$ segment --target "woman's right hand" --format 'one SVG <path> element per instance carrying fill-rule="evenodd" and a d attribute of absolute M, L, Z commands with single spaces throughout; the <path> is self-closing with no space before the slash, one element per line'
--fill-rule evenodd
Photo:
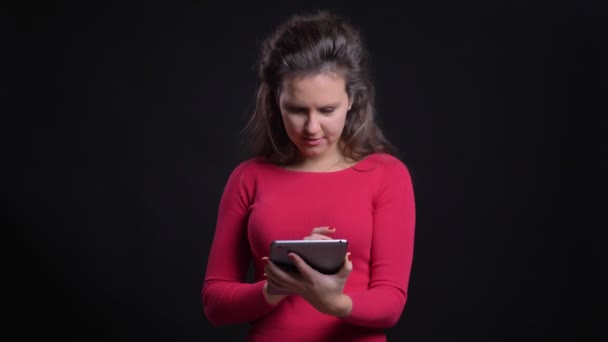
<path fill-rule="evenodd" d="M 316 227 L 318 228 L 314 228 L 309 236 L 304 237 L 304 240 L 331 240 L 333 239 L 325 234 L 331 234 L 335 232 L 335 228 L 333 227 Z"/>

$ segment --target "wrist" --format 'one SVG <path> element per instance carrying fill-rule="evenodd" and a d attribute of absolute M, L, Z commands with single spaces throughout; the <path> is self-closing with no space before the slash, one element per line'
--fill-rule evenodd
<path fill-rule="evenodd" d="M 340 318 L 344 318 L 350 315 L 352 308 L 352 301 L 349 296 L 345 294 L 340 294 L 333 302 L 330 311 L 330 315 Z"/>

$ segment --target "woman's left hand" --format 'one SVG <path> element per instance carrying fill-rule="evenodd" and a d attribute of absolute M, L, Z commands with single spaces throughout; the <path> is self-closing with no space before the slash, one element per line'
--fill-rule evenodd
<path fill-rule="evenodd" d="M 350 298 L 343 293 L 344 286 L 353 266 L 350 260 L 350 253 L 346 254 L 343 266 L 337 273 L 330 275 L 323 274 L 312 268 L 300 257 L 294 253 L 290 253 L 289 256 L 299 271 L 299 274 L 290 273 L 283 270 L 267 258 L 262 258 L 265 265 L 265 273 L 268 281 L 274 286 L 289 290 L 301 296 L 320 312 L 342 318 L 347 316 L 350 312 L 352 308 L 352 302 Z"/>

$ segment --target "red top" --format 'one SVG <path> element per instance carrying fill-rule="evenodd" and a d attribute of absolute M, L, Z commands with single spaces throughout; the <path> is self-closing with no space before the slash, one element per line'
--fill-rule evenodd
<path fill-rule="evenodd" d="M 405 304 L 413 254 L 415 215 L 414 195 L 410 174 L 402 162 L 388 154 L 373 154 L 348 169 L 332 172 L 308 172 L 288 170 L 258 158 L 245 161 L 234 169 L 227 183 L 220 203 L 216 229 L 209 257 L 202 293 L 205 314 L 212 324 L 218 325 L 251 322 L 248 341 L 386 341 L 382 328 L 392 327 L 399 320 Z M 275 306 L 267 304 L 262 293 L 264 284 L 262 257 L 268 256 L 270 243 L 274 240 L 301 239 L 310 234 L 313 227 L 333 226 L 337 230 L 330 237 L 348 240 L 353 267 L 345 286 L 344 293 L 350 296 L 353 304 L 351 314 L 343 319 L 320 313 L 298 295 L 290 295 Z M 245 283 L 250 260 L 254 267 L 254 283 Z"/>

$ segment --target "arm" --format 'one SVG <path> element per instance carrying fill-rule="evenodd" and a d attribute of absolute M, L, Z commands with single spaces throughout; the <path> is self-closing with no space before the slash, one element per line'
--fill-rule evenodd
<path fill-rule="evenodd" d="M 265 281 L 260 281 L 252 284 L 244 283 L 251 258 L 249 244 L 247 238 L 247 227 L 248 209 L 250 200 L 243 172 L 244 164 L 240 164 L 230 176 L 220 202 L 216 228 L 210 252 L 204 281 L 201 292 L 205 315 L 210 322 L 215 325 L 242 323 L 254 320 L 264 315 L 274 307 L 265 300 L 263 292 Z"/>
<path fill-rule="evenodd" d="M 352 310 L 345 320 L 350 323 L 362 326 L 386 328 L 394 326 L 400 317 L 405 305 L 413 255 L 415 218 L 415 206 L 413 188 L 410 175 L 406 167 L 396 161 L 386 165 L 386 172 L 382 179 L 379 194 L 375 202 L 373 224 L 373 239 L 371 249 L 371 270 L 369 291 L 355 293 L 347 293 L 352 302 Z"/>

